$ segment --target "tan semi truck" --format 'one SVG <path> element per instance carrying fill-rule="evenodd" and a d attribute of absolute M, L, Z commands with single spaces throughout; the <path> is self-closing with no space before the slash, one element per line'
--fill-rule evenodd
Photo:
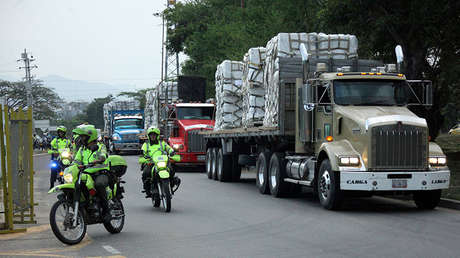
<path fill-rule="evenodd" d="M 412 194 L 415 204 L 422 209 L 434 209 L 440 201 L 441 190 L 449 187 L 450 172 L 446 164 L 446 157 L 439 146 L 429 140 L 428 127 L 425 119 L 419 117 L 407 108 L 411 105 L 430 106 L 432 101 L 431 85 L 430 81 L 408 81 L 399 69 L 403 60 L 402 51 L 397 47 L 398 64 L 384 64 L 378 61 L 354 59 L 350 60 L 310 59 L 305 47 L 301 45 L 302 58 L 296 57 L 279 58 L 279 101 L 276 127 L 239 128 L 204 132 L 207 142 L 206 166 L 208 177 L 223 181 L 234 181 L 240 179 L 241 167 L 256 168 L 256 185 L 261 193 L 281 197 L 300 190 L 300 186 L 311 187 L 318 196 L 322 206 L 327 209 L 338 209 L 346 196 L 370 196 L 376 194 Z"/>

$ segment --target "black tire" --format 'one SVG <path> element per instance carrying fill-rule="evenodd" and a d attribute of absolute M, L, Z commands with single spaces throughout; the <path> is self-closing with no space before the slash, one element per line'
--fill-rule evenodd
<path fill-rule="evenodd" d="M 163 199 L 163 203 L 165 210 L 167 213 L 171 211 L 171 201 L 172 195 L 170 189 L 170 183 L 169 179 L 164 179 L 166 180 L 162 180 L 161 187 L 162 187 Z"/>
<path fill-rule="evenodd" d="M 152 198 L 152 204 L 154 208 L 158 208 L 160 206 L 161 202 L 160 198 L 154 198 L 156 197 L 152 194 L 151 200 Z M 153 191 L 154 193 L 153 188 L 156 187 L 158 186 L 154 186 L 153 181 L 152 183 L 151 191 L 153 194 Z"/>
<path fill-rule="evenodd" d="M 217 174 L 218 180 L 222 182 L 226 182 L 231 181 L 232 177 L 232 155 L 224 155 L 223 152 L 222 147 L 218 149 L 217 161 L 218 165 L 217 170 Z"/>
<path fill-rule="evenodd" d="M 270 160 L 269 167 L 268 175 L 269 189 L 272 196 L 277 197 L 282 197 L 287 194 L 289 189 L 289 185 L 284 180 L 286 177 L 286 173 L 285 169 L 286 165 L 286 161 L 281 153 L 273 153 Z"/>
<path fill-rule="evenodd" d="M 212 148 L 208 148 L 206 154 L 206 173 L 208 178 L 211 179 L 212 179 Z"/>
<path fill-rule="evenodd" d="M 217 177 L 218 161 L 217 157 L 218 153 L 218 148 L 212 148 L 212 179 L 216 180 L 218 179 Z"/>
<path fill-rule="evenodd" d="M 84 237 L 85 237 L 86 233 L 87 226 L 80 211 L 78 211 L 78 214 L 77 219 L 82 226 L 82 229 L 80 234 L 77 238 L 73 239 L 70 239 L 63 235 L 60 230 L 58 224 L 56 220 L 56 213 L 58 208 L 63 205 L 69 205 L 69 207 L 73 207 L 73 204 L 70 203 L 64 200 L 58 200 L 52 207 L 50 211 L 50 222 L 51 228 L 55 236 L 62 242 L 69 245 L 74 245 L 80 243 Z"/>
<path fill-rule="evenodd" d="M 120 220 L 119 224 L 117 226 L 112 220 L 109 222 L 104 222 L 103 224 L 107 231 L 112 234 L 120 233 L 122 230 L 124 226 L 125 221 L 125 217 L 123 216 Z M 124 214 L 124 208 L 122 203 L 121 200 L 115 199 L 114 198 L 115 207 L 119 210 Z"/>
<path fill-rule="evenodd" d="M 418 191 L 413 194 L 413 199 L 418 209 L 427 210 L 431 210 L 437 207 L 440 201 L 441 197 L 441 190 L 432 190 L 430 191 Z"/>
<path fill-rule="evenodd" d="M 340 189 L 340 181 L 336 172 L 332 171 L 329 159 L 326 159 L 322 161 L 319 171 L 317 181 L 318 196 L 320 203 L 324 208 L 330 210 L 334 210 L 339 209 L 341 205 L 343 200 L 343 193 Z"/>
<path fill-rule="evenodd" d="M 231 155 L 231 180 L 232 182 L 236 182 L 240 181 L 241 175 L 241 167 L 238 163 L 238 155 Z"/>
<path fill-rule="evenodd" d="M 258 157 L 258 158 L 256 162 L 256 185 L 258 189 L 261 194 L 266 194 L 270 193 L 268 178 L 268 171 L 271 154 L 270 152 L 261 152 Z"/>

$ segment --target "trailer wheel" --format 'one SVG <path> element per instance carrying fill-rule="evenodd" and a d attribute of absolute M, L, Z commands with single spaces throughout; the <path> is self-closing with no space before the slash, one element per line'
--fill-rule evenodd
<path fill-rule="evenodd" d="M 331 210 L 335 210 L 339 208 L 343 200 L 343 193 L 340 189 L 339 183 L 339 179 L 334 171 L 332 171 L 329 159 L 326 159 L 322 161 L 318 175 L 317 183 L 318 195 L 321 205 L 326 209 Z"/>
<path fill-rule="evenodd" d="M 208 178 L 211 179 L 212 179 L 212 148 L 208 148 L 206 152 L 206 173 Z"/>
<path fill-rule="evenodd" d="M 212 179 L 217 180 L 217 176 L 218 162 L 217 156 L 218 152 L 218 148 L 212 148 Z"/>
<path fill-rule="evenodd" d="M 258 157 L 257 161 L 256 162 L 256 185 L 259 190 L 260 194 L 267 194 L 270 192 L 268 180 L 268 172 L 269 164 L 271 153 L 269 152 L 261 152 Z"/>
<path fill-rule="evenodd" d="M 218 165 L 217 176 L 218 180 L 222 182 L 226 182 L 231 180 L 232 174 L 232 156 L 230 155 L 224 155 L 223 153 L 223 149 L 219 147 L 217 158 Z"/>
<path fill-rule="evenodd" d="M 281 153 L 277 152 L 272 154 L 269 165 L 268 178 L 270 193 L 275 197 L 283 197 L 287 193 L 289 186 L 284 180 L 286 177 L 286 173 L 285 169 L 286 165 L 286 161 Z"/>
<path fill-rule="evenodd" d="M 418 191 L 413 194 L 413 199 L 418 209 L 432 210 L 433 209 L 439 204 L 441 196 L 441 190 L 434 190 L 430 191 Z"/>
<path fill-rule="evenodd" d="M 240 181 L 241 175 L 241 167 L 238 163 L 238 155 L 231 155 L 231 165 L 232 163 L 231 170 L 231 181 L 236 182 Z"/>

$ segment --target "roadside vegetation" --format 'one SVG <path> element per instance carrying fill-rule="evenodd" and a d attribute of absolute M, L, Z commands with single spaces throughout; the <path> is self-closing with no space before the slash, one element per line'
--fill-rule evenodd
<path fill-rule="evenodd" d="M 398 44 L 402 46 L 405 56 L 405 73 L 408 79 L 425 79 L 433 81 L 434 91 L 434 106 L 428 110 L 422 108 L 414 111 L 428 120 L 432 139 L 436 138 L 438 131 L 447 131 L 460 117 L 460 52 L 460 17 L 457 12 L 460 8 L 460 1 L 446 0 L 373 1 L 369 0 L 352 1 L 330 0 L 271 0 L 251 0 L 239 1 L 217 0 L 195 0 L 180 3 L 164 12 L 168 21 L 175 25 L 175 29 L 168 32 L 168 48 L 173 52 L 184 52 L 189 58 L 182 66 L 184 75 L 200 75 L 207 78 L 207 93 L 209 98 L 214 95 L 214 77 L 216 65 L 226 59 L 233 60 L 242 60 L 243 56 L 250 47 L 265 46 L 268 40 L 280 32 L 314 32 L 354 34 L 358 37 L 360 58 L 369 58 L 380 59 L 387 63 L 395 63 L 394 47 Z"/>

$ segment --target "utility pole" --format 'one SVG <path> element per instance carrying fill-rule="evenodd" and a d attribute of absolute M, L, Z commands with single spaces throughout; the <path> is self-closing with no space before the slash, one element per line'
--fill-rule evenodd
<path fill-rule="evenodd" d="M 25 76 L 24 78 L 26 82 L 26 86 L 27 104 L 28 109 L 33 110 L 32 108 L 33 104 L 32 93 L 32 82 L 31 69 L 37 68 L 39 67 L 35 65 L 31 66 L 30 63 L 34 61 L 36 61 L 35 60 L 31 54 L 30 58 L 25 48 L 23 53 L 21 53 L 21 58 L 16 61 L 20 62 L 24 62 L 24 67 L 19 67 L 19 69 L 25 69 Z"/>

